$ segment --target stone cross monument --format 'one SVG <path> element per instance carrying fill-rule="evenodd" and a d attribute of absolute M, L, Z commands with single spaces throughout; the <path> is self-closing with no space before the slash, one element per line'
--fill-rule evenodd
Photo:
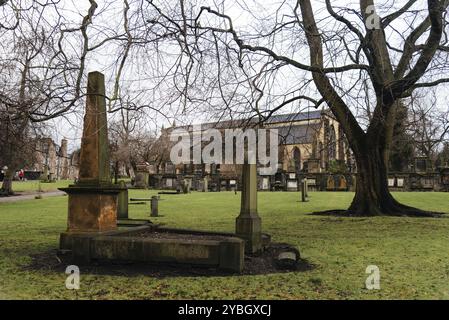
<path fill-rule="evenodd" d="M 68 227 L 67 232 L 97 232 L 113 230 L 117 228 L 117 196 L 120 190 L 112 184 L 110 172 L 109 150 L 105 95 L 104 75 L 98 72 L 91 72 L 88 76 L 86 112 L 85 112 L 79 166 L 79 178 L 77 183 L 66 188 L 59 189 L 69 194 L 68 219 Z"/>

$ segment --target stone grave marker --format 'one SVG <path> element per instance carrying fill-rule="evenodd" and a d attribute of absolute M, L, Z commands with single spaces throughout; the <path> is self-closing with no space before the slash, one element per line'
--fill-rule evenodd
<path fill-rule="evenodd" d="M 246 240 L 245 249 L 247 253 L 254 253 L 260 251 L 262 247 L 261 219 L 258 214 L 257 207 L 257 164 L 243 164 L 241 202 L 241 209 L 240 214 L 236 219 L 236 234 Z"/>
<path fill-rule="evenodd" d="M 158 207 L 159 197 L 157 196 L 152 196 L 151 199 L 151 217 L 158 217 Z"/>
<path fill-rule="evenodd" d="M 121 190 L 113 185 L 111 180 L 109 154 L 105 94 L 104 75 L 98 72 L 91 72 L 88 76 L 86 111 L 84 117 L 79 166 L 79 178 L 76 184 L 60 189 L 68 194 L 68 232 L 96 232 L 113 230 L 117 229 L 117 220 L 118 194 Z"/>
<path fill-rule="evenodd" d="M 203 182 L 203 192 L 208 192 L 208 180 L 210 180 L 206 177 L 204 177 Z"/>
<path fill-rule="evenodd" d="M 137 172 L 136 171 L 135 182 L 135 187 L 138 188 L 142 189 L 146 189 L 148 188 L 149 174 L 149 165 L 145 163 L 146 164 L 140 164 L 136 166 Z"/>
<path fill-rule="evenodd" d="M 302 179 L 301 182 L 301 202 L 305 202 L 309 201 L 307 199 L 306 191 L 307 185 L 306 186 L 307 182 L 306 179 Z"/>
<path fill-rule="evenodd" d="M 327 183 L 326 188 L 328 191 L 334 191 L 335 189 L 335 181 L 334 176 L 330 175 L 329 175 L 327 179 Z"/>
<path fill-rule="evenodd" d="M 118 196 L 118 209 L 117 216 L 118 214 L 118 219 L 128 219 L 128 189 L 126 185 L 125 181 L 121 180 L 119 182 L 119 186 L 120 192 Z"/>

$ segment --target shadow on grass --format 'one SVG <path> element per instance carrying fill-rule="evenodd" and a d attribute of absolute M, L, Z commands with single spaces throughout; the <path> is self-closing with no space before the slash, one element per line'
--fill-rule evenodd
<path fill-rule="evenodd" d="M 280 273 L 297 272 L 305 272 L 313 270 L 316 266 L 305 259 L 299 259 L 295 269 L 277 269 L 274 262 L 272 253 L 267 251 L 256 256 L 245 256 L 245 267 L 241 274 L 234 273 L 207 267 L 196 266 L 184 264 L 178 265 L 167 263 L 150 263 L 128 262 L 97 261 L 93 262 L 89 265 L 83 265 L 73 262 L 70 257 L 66 257 L 58 255 L 58 250 L 53 249 L 31 255 L 30 254 L 31 262 L 21 268 L 25 271 L 41 271 L 48 272 L 65 273 L 66 267 L 70 265 L 77 265 L 80 269 L 81 275 L 97 275 L 120 276 L 132 277 L 147 276 L 157 278 L 186 277 L 220 277 L 244 275 L 264 275 Z"/>
<path fill-rule="evenodd" d="M 332 210 L 318 211 L 316 212 L 308 213 L 305 215 L 316 216 L 321 216 L 347 218 L 363 218 L 378 217 L 368 214 L 364 215 L 356 214 L 351 214 L 348 210 L 340 209 L 336 209 Z M 383 216 L 390 217 L 397 217 L 420 218 L 449 218 L 449 215 L 444 212 L 422 211 L 426 215 L 419 216 L 421 215 L 407 215 L 406 213 L 402 214 L 396 214 L 398 215 L 393 214 L 385 215 Z"/>
<path fill-rule="evenodd" d="M 306 213 L 306 215 L 315 216 L 319 216 L 338 217 L 346 217 L 351 218 L 356 217 L 358 216 L 353 216 L 349 214 L 348 215 L 348 211 L 343 209 L 339 210 L 337 209 L 333 209 L 335 210 L 329 210 L 310 212 L 312 213 Z M 357 217 L 366 218 L 366 216 L 365 216 L 359 216 Z"/>

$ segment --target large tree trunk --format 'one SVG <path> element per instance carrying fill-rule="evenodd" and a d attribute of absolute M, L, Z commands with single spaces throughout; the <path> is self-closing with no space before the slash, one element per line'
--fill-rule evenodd
<path fill-rule="evenodd" d="M 13 176 L 14 178 L 15 170 L 13 169 L 7 169 L 5 173 L 4 179 L 2 184 L 1 193 L 1 194 L 6 195 L 10 195 L 14 194 L 12 186 Z"/>
<path fill-rule="evenodd" d="M 359 155 L 355 154 L 357 165 L 356 192 L 355 196 L 350 206 L 347 211 L 348 215 L 361 216 L 391 215 L 394 216 L 433 216 L 433 213 L 404 205 L 395 200 L 389 191 L 387 179 L 387 170 L 384 153 L 379 148 L 371 146 L 363 154 Z"/>
<path fill-rule="evenodd" d="M 360 47 L 366 57 L 369 64 L 368 74 L 376 94 L 377 103 L 368 127 L 367 132 L 363 130 L 346 102 L 336 89 L 336 85 L 323 71 L 325 66 L 322 40 L 321 39 L 322 32 L 318 29 L 310 0 L 299 0 L 299 5 L 302 15 L 305 33 L 309 47 L 311 66 L 320 70 L 312 72 L 314 83 L 324 100 L 330 108 L 344 131 L 356 159 L 358 167 L 358 175 L 356 183 L 356 195 L 350 207 L 346 212 L 354 215 L 394 215 L 429 216 L 433 214 L 414 208 L 408 207 L 399 203 L 393 198 L 388 189 L 387 176 L 388 151 L 390 147 L 393 132 L 397 102 L 425 73 L 439 45 L 443 31 L 443 5 L 436 0 L 428 0 L 430 30 L 426 45 L 412 70 L 405 77 L 404 75 L 411 61 L 414 51 L 404 53 L 399 64 L 404 67 L 394 70 L 383 28 L 366 28 L 366 35 L 359 31 L 356 26 L 334 11 L 329 0 L 325 1 L 327 11 L 337 20 L 346 24 L 351 31 L 356 32 L 361 41 Z M 373 0 L 362 0 L 360 4 L 362 16 L 366 21 L 369 17 L 368 8 L 373 5 Z M 422 32 L 419 27 L 411 33 L 418 38 L 429 28 L 422 28 Z M 413 49 L 414 40 L 409 37 L 406 41 L 411 41 Z M 445 0 L 444 9 L 449 2 Z"/>

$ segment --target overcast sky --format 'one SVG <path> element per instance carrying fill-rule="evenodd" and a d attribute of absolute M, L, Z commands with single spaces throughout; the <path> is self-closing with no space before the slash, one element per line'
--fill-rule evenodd
<path fill-rule="evenodd" d="M 220 6 L 233 20 L 235 29 L 248 33 L 254 32 L 256 28 L 264 28 L 260 21 L 260 17 L 266 19 L 267 29 L 274 16 L 275 10 L 281 2 L 267 2 L 241 1 L 225 0 Z M 101 36 L 106 36 L 113 31 L 106 28 L 120 28 L 122 21 L 122 2 L 98 1 L 97 16 L 94 17 L 92 28 L 97 38 L 90 40 L 92 45 L 101 40 Z M 127 91 L 137 95 L 139 91 L 148 92 L 153 83 L 149 76 L 153 73 L 149 69 L 153 65 L 146 61 L 142 61 L 139 52 L 132 59 L 128 59 L 122 84 L 127 84 Z M 170 126 L 176 117 L 176 124 L 197 123 L 210 120 L 211 114 L 205 112 L 197 107 L 181 116 L 175 107 L 165 107 L 163 115 L 155 112 L 150 115 L 146 123 L 148 130 L 157 131 L 163 126 Z M 77 112 L 51 121 L 47 124 L 53 129 L 54 138 L 58 144 L 63 137 L 69 139 L 69 148 L 72 150 L 79 145 L 79 141 L 82 133 L 82 111 Z M 107 46 L 88 56 L 86 72 L 99 71 L 104 73 L 108 81 L 107 86 L 107 95 L 111 94 L 113 87 L 112 81 L 117 68 L 111 67 L 116 61 L 116 47 Z M 89 6 L 89 0 L 76 1 L 66 0 L 61 2 L 63 6 L 62 10 L 65 14 L 67 19 L 71 20 L 75 25 L 80 23 Z M 282 73 L 275 80 L 276 92 L 291 92 L 297 84 L 300 73 L 288 67 L 283 69 Z M 438 108 L 447 108 L 447 102 L 448 96 L 444 86 L 440 88 L 444 90 L 438 90 L 437 101 Z M 318 18 L 328 14 L 323 9 L 323 1 L 317 0 L 312 2 Z M 308 49 L 304 47 L 296 52 L 296 57 L 303 63 L 307 64 L 309 59 L 306 53 Z M 275 46 L 276 50 L 287 55 L 291 49 L 291 42 L 288 46 L 283 42 L 279 41 Z M 357 1 L 331 1 L 335 8 L 341 5 L 357 8 Z M 281 113 L 286 113 L 298 110 L 298 104 L 293 104 L 282 109 Z M 147 92 L 142 98 L 156 103 L 160 97 L 156 95 L 153 100 Z M 349 88 L 354 80 L 349 74 L 343 74 Z M 392 42 L 396 42 L 395 38 L 399 39 L 398 35 L 393 32 L 387 35 Z M 426 2 L 425 0 L 420 0 L 414 9 L 422 9 Z M 210 1 L 204 1 L 199 4 L 214 7 L 214 3 Z M 395 6 L 401 6 L 405 1 L 394 1 Z M 293 5 L 283 7 L 287 14 Z M 303 35 L 298 34 L 297 43 L 301 41 Z M 112 120 L 118 115 L 110 114 L 108 118 Z M 381 3 L 393 3 L 392 0 L 386 0 Z M 102 33 L 98 36 L 98 30 L 103 29 Z M 401 26 L 398 20 L 396 27 Z M 379 11 L 382 16 L 386 13 Z M 301 107 L 307 106 L 303 103 Z"/>

